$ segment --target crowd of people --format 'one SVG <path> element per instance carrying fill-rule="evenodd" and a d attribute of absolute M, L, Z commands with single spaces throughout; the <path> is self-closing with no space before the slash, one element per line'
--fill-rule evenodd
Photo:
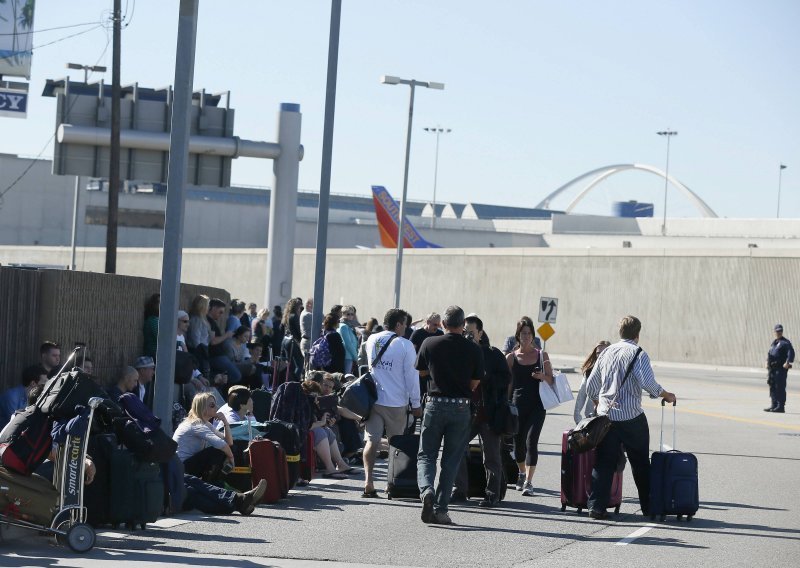
<path fill-rule="evenodd" d="M 375 482 L 375 460 L 386 455 L 386 440 L 410 431 L 419 423 L 420 444 L 417 459 L 417 477 L 424 523 L 450 524 L 449 504 L 469 499 L 465 454 L 471 440 L 478 436 L 486 475 L 485 495 L 478 506 L 496 507 L 509 485 L 526 497 L 534 497 L 540 437 L 547 414 L 539 392 L 540 383 L 553 384 L 554 370 L 548 355 L 540 346 L 532 320 L 526 315 L 518 319 L 513 335 L 503 339 L 502 349 L 492 345 L 479 316 L 454 305 L 416 321 L 404 310 L 389 309 L 381 321 L 370 317 L 362 326 L 354 305 L 333 305 L 321 321 L 319 338 L 313 341 L 313 299 L 291 298 L 284 308 L 260 309 L 235 298 L 230 304 L 200 294 L 177 313 L 176 364 L 173 416 L 160 418 L 171 420 L 178 456 L 186 471 L 191 504 L 213 511 L 250 513 L 265 489 L 262 485 L 242 494 L 225 485 L 225 477 L 235 463 L 231 424 L 256 420 L 256 391 L 283 395 L 272 404 L 291 405 L 269 413 L 294 423 L 313 447 L 321 476 L 338 479 L 363 474 L 363 498 L 381 498 Z M 637 348 L 642 323 L 631 315 L 619 321 L 619 342 L 598 341 L 585 359 L 574 412 L 575 423 L 597 413 L 608 415 L 613 426 L 599 447 L 588 508 L 591 518 L 605 518 L 612 476 L 624 449 L 630 461 L 643 513 L 648 515 L 649 431 L 641 405 L 642 391 L 673 403 L 676 397 L 656 383 L 647 353 Z M 156 293 L 144 302 L 143 353 L 109 382 L 93 376 L 93 362 L 87 356 L 79 363 L 83 372 L 93 377 L 113 401 L 132 395 L 152 411 L 160 297 Z M 23 370 L 21 384 L 0 395 L 0 427 L 28 403 L 32 392 L 60 370 L 61 352 L 57 343 L 42 343 L 39 362 Z M 368 369 L 377 387 L 377 398 L 368 416 L 360 416 L 339 404 L 338 393 Z M 773 349 L 770 364 L 784 372 L 791 360 L 786 340 Z M 783 410 L 785 375 L 775 371 L 774 408 Z M 508 437 L 507 418 L 512 406 L 519 421 L 515 434 Z M 516 479 L 504 471 L 504 452 L 509 452 L 516 466 Z M 633 365 L 629 381 L 622 380 L 627 365 Z M 296 383 L 297 389 L 280 388 L 284 383 Z"/>

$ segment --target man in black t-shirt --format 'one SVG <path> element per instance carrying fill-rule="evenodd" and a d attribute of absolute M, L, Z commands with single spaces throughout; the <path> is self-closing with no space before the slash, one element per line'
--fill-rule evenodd
<path fill-rule="evenodd" d="M 453 524 L 447 512 L 454 481 L 465 449 L 469 441 L 471 416 L 470 403 L 472 392 L 479 384 L 484 375 L 483 355 L 478 345 L 462 336 L 465 320 L 464 312 L 459 306 L 449 306 L 445 312 L 443 320 L 447 333 L 438 337 L 430 337 L 424 341 L 417 355 L 416 366 L 421 376 L 428 376 L 428 396 L 423 417 L 418 462 L 418 483 L 423 507 L 421 517 L 423 522 L 446 525 Z M 439 486 L 434 489 L 438 453 L 443 442 Z"/>
<path fill-rule="evenodd" d="M 212 335 L 209 345 L 210 366 L 213 373 L 226 373 L 228 378 L 228 385 L 238 384 L 241 380 L 241 372 L 235 364 L 226 354 L 224 342 L 231 339 L 233 335 L 233 331 L 223 333 L 219 325 L 226 308 L 226 304 L 221 300 L 214 298 L 209 301 L 209 310 L 207 316 L 208 323 L 212 331 Z"/>

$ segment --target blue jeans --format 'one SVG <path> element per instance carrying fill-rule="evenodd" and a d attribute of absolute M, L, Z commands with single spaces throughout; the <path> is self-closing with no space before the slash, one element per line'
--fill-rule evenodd
<path fill-rule="evenodd" d="M 422 422 L 420 445 L 418 456 L 418 484 L 421 496 L 428 492 L 433 492 L 439 451 L 443 444 L 439 485 L 435 489 L 435 512 L 447 512 L 452 489 L 461 461 L 470 438 L 471 430 L 471 415 L 469 402 L 462 404 L 429 400 L 426 405 Z"/>
<path fill-rule="evenodd" d="M 225 490 L 210 484 L 206 483 L 201 479 L 192 475 L 186 474 L 184 477 L 184 484 L 186 488 L 186 499 L 183 505 L 184 510 L 197 509 L 206 514 L 214 514 L 227 515 L 232 513 L 235 509 L 235 500 L 236 492 Z"/>

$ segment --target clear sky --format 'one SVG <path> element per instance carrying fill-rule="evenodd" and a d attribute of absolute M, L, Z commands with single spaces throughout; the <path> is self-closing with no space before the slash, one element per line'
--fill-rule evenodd
<path fill-rule="evenodd" d="M 445 91 L 417 89 L 408 196 L 429 201 L 432 195 L 435 138 L 421 128 L 439 125 L 453 130 L 440 143 L 438 200 L 533 206 L 551 191 L 588 170 L 614 163 L 640 163 L 665 168 L 666 140 L 654 133 L 668 128 L 679 131 L 671 142 L 670 173 L 700 195 L 722 217 L 775 217 L 779 163 L 784 163 L 781 216 L 800 217 L 800 3 L 796 0 L 608 0 L 559 2 L 540 0 L 343 0 L 343 5 L 332 179 L 332 192 L 368 195 L 372 184 L 385 185 L 397 198 L 401 193 L 409 87 L 380 85 L 381 74 L 446 83 Z M 238 137 L 274 141 L 279 102 L 301 104 L 305 156 L 300 169 L 300 189 L 319 189 L 330 3 L 322 0 L 200 0 L 195 86 L 211 92 L 231 90 Z M 40 97 L 45 79 L 65 77 L 65 63 L 106 64 L 111 82 L 110 0 L 37 0 L 35 29 L 95 22 L 107 24 L 38 32 L 34 37 L 31 99 L 26 120 L 0 118 L 0 152 L 51 157 L 56 99 Z M 122 83 L 160 88 L 173 82 L 178 1 L 122 0 L 128 16 L 122 36 Z M 661 216 L 664 181 L 648 173 L 628 172 L 607 179 L 578 210 L 608 215 L 612 200 L 635 199 L 656 202 L 656 216 Z M 234 161 L 233 183 L 271 186 L 271 164 L 250 158 Z M 669 216 L 697 216 L 693 207 L 677 193 L 670 195 Z M 83 30 L 92 31 L 49 45 L 43 45 Z M 553 202 L 552 208 L 567 206 L 567 196 Z M 73 80 L 83 80 L 83 71 L 69 71 Z M 0 171 L 0 191 L 10 182 Z"/>

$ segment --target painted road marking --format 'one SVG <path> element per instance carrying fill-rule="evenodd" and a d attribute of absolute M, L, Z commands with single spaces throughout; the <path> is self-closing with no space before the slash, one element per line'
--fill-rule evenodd
<path fill-rule="evenodd" d="M 625 537 L 619 541 L 614 544 L 624 546 L 633 542 L 657 526 L 656 524 L 650 523 L 645 526 L 638 529 L 629 535 Z"/>
<path fill-rule="evenodd" d="M 800 431 L 800 425 L 787 424 L 779 422 L 745 418 L 718 413 L 691 409 L 684 407 L 679 411 L 697 415 L 751 424 L 761 425 L 789 430 Z M 656 409 L 661 407 L 659 405 L 647 404 L 646 407 Z"/>

